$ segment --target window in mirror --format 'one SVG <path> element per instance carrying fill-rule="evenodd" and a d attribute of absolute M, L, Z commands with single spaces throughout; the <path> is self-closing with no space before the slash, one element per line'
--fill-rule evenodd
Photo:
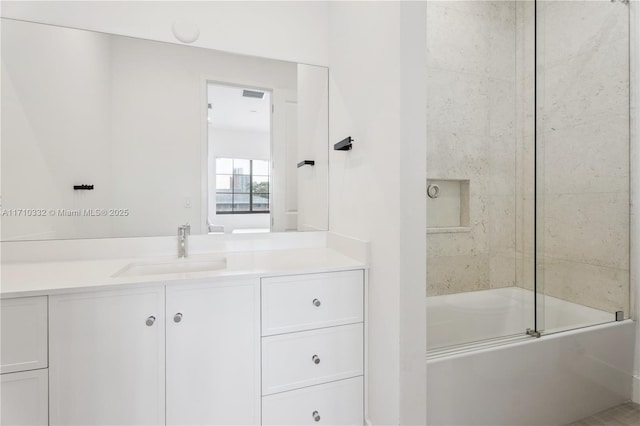
<path fill-rule="evenodd" d="M 274 190 L 269 184 L 275 179 L 271 174 L 272 130 L 272 90 L 209 82 L 207 86 L 209 155 L 208 174 L 211 178 L 208 190 L 209 198 L 214 202 L 210 203 L 208 215 L 210 228 L 227 233 L 252 232 L 270 232 L 272 224 L 272 202 Z"/>
<path fill-rule="evenodd" d="M 269 160 L 232 159 L 228 158 L 216 158 L 216 214 L 258 213 L 269 213 Z"/>

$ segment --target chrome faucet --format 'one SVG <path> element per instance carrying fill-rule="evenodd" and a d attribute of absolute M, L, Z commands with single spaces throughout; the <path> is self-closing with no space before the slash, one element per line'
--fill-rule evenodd
<path fill-rule="evenodd" d="M 190 234 L 190 226 L 188 223 L 178 227 L 178 258 L 186 258 L 188 255 L 188 237 Z"/>

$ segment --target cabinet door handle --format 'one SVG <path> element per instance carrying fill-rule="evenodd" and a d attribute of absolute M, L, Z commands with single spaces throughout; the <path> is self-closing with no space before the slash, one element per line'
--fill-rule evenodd
<path fill-rule="evenodd" d="M 312 358 L 313 363 L 317 365 L 318 364 L 320 363 L 320 357 L 319 359 L 318 355 L 313 355 Z"/>
<path fill-rule="evenodd" d="M 149 316 L 146 320 L 146 324 L 147 326 L 151 326 L 155 323 L 156 319 L 156 317 L 154 316 Z"/>
<path fill-rule="evenodd" d="M 183 314 L 181 313 L 176 313 L 173 318 L 174 322 L 177 323 L 181 322 Z"/>
<path fill-rule="evenodd" d="M 317 307 L 321 306 L 321 301 L 317 298 L 313 300 L 313 305 Z"/>
<path fill-rule="evenodd" d="M 320 416 L 318 412 L 319 411 L 314 411 L 312 414 L 312 416 L 315 422 L 319 422 L 320 420 Z"/>

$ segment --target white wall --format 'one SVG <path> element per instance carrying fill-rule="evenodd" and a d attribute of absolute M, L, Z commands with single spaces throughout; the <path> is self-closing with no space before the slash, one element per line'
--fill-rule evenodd
<path fill-rule="evenodd" d="M 264 1 L 195 1 L 191 2 L 177 1 L 2 1 L 2 16 L 11 18 L 104 32 L 170 42 L 178 42 L 171 31 L 175 21 L 191 23 L 200 30 L 200 37 L 193 45 L 237 53 L 325 66 L 328 62 L 327 41 L 328 8 L 326 2 L 311 2 L 289 1 L 278 2 Z"/>
<path fill-rule="evenodd" d="M 210 130 L 209 141 L 214 157 L 220 157 L 269 160 L 271 153 L 270 140 L 270 136 L 269 132 L 244 129 L 234 129 L 214 128 L 210 125 Z"/>
<path fill-rule="evenodd" d="M 425 311 L 424 305 L 426 208 L 424 189 L 426 163 L 425 136 L 425 81 L 424 47 L 426 14 L 424 2 L 335 2 L 330 4 L 329 33 L 330 100 L 330 145 L 350 135 L 355 139 L 352 152 L 330 151 L 330 231 L 371 241 L 371 260 L 369 302 L 369 387 L 368 412 L 371 423 L 378 425 L 401 424 L 425 424 Z"/>

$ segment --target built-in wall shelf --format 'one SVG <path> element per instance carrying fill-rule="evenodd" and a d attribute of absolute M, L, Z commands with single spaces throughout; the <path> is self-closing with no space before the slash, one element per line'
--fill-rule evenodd
<path fill-rule="evenodd" d="M 457 233 L 470 231 L 469 192 L 470 181 L 467 179 L 434 179 L 427 179 L 427 233 Z"/>
<path fill-rule="evenodd" d="M 450 233 L 461 233 L 470 232 L 471 228 L 469 227 L 428 227 L 427 230 L 427 234 Z"/>

